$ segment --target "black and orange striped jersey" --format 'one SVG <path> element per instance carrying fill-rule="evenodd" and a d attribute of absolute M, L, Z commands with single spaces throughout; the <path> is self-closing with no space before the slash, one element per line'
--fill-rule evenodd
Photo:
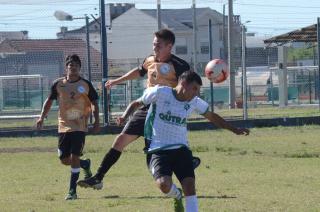
<path fill-rule="evenodd" d="M 154 55 L 151 55 L 145 59 L 143 63 L 139 69 L 140 75 L 143 76 L 147 73 L 147 87 L 152 87 L 156 85 L 160 85 L 174 87 L 177 85 L 177 82 L 180 75 L 184 72 L 190 70 L 190 67 L 188 63 L 182 59 L 172 54 L 168 61 L 162 62 L 158 62 L 155 57 Z"/>
<path fill-rule="evenodd" d="M 59 107 L 58 119 L 59 123 L 58 132 L 60 133 L 76 131 L 82 131 L 87 132 L 88 125 L 88 118 L 91 112 L 91 103 L 99 98 L 98 97 L 97 93 L 92 85 L 89 81 L 82 78 L 73 82 L 69 82 L 65 77 L 55 80 L 51 88 L 51 92 L 49 96 L 49 99 L 58 101 Z"/>

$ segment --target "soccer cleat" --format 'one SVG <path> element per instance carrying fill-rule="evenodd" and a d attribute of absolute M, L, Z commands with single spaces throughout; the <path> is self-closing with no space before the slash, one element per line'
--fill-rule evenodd
<path fill-rule="evenodd" d="M 91 160 L 90 159 L 86 159 L 87 162 L 88 160 L 88 164 L 89 164 L 87 168 L 84 169 L 84 179 L 87 179 L 91 177 L 92 175 L 91 168 L 90 170 L 91 166 Z"/>
<path fill-rule="evenodd" d="M 193 157 L 192 161 L 193 165 L 193 169 L 196 169 L 201 163 L 201 161 L 199 157 Z"/>
<path fill-rule="evenodd" d="M 86 179 L 78 181 L 77 184 L 81 187 L 88 188 L 88 187 L 99 190 L 103 188 L 103 182 L 95 177 L 96 176 L 91 176 L 93 177 L 90 177 Z"/>
<path fill-rule="evenodd" d="M 72 190 L 71 189 L 67 195 L 66 194 L 65 200 L 76 200 L 77 199 L 77 195 L 76 192 L 75 192 Z"/>
<path fill-rule="evenodd" d="M 184 208 L 182 200 L 182 191 L 179 187 L 178 190 L 179 190 L 181 195 L 180 196 L 179 198 L 174 198 L 174 211 L 177 212 L 184 212 Z"/>

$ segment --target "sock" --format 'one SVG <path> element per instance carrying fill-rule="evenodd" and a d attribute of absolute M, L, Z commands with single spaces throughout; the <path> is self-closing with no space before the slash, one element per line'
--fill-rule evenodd
<path fill-rule="evenodd" d="M 117 161 L 120 158 L 121 152 L 113 148 L 111 148 L 108 153 L 104 156 L 102 163 L 101 161 L 100 167 L 99 167 L 96 175 L 95 175 L 101 182 L 104 177 L 104 176 L 108 171 Z"/>
<path fill-rule="evenodd" d="M 195 195 L 191 195 L 193 196 L 185 196 L 186 207 L 184 208 L 186 208 L 186 212 L 198 212 L 198 203 L 197 196 Z"/>
<path fill-rule="evenodd" d="M 166 192 L 166 196 L 179 199 L 182 198 L 182 194 L 181 193 L 177 188 L 175 184 L 172 184 L 170 191 L 167 193 Z"/>
<path fill-rule="evenodd" d="M 79 178 L 80 168 L 71 168 L 71 173 L 70 184 L 69 191 L 71 191 L 72 190 L 75 194 L 76 192 L 76 190 L 77 184 L 76 184 Z"/>
<path fill-rule="evenodd" d="M 80 159 L 80 166 L 83 170 L 84 169 L 88 168 L 89 164 L 88 160 L 84 160 Z"/>

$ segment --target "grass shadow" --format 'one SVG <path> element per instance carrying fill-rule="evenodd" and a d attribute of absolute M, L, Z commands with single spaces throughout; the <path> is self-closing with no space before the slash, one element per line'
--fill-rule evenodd
<path fill-rule="evenodd" d="M 112 195 L 108 196 L 104 196 L 101 198 L 106 199 L 170 199 L 169 197 L 163 196 L 144 196 L 130 197 L 115 195 Z M 236 196 L 220 195 L 221 196 L 207 195 L 198 195 L 200 196 L 196 196 L 200 199 L 233 199 L 237 198 Z"/>

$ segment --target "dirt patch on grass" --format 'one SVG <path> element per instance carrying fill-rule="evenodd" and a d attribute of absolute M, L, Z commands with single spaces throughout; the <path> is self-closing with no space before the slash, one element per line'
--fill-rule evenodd
<path fill-rule="evenodd" d="M 30 153 L 35 152 L 56 152 L 57 150 L 56 148 L 48 147 L 25 147 L 21 148 L 17 147 L 19 148 L 0 148 L 0 153 L 19 153 L 32 152 Z"/>

